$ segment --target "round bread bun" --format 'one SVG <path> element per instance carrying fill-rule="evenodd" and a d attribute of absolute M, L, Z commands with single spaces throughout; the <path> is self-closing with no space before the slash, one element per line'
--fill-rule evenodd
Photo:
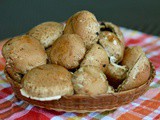
<path fill-rule="evenodd" d="M 105 75 L 98 67 L 92 66 L 86 66 L 79 68 L 73 75 L 72 80 L 73 86 L 76 94 L 90 95 L 91 96 L 103 94 L 109 93 L 114 91 L 107 86 L 109 86 L 107 80 L 106 76 Z"/>
<path fill-rule="evenodd" d="M 41 65 L 46 64 L 47 56 L 45 52 L 44 48 L 37 39 L 31 37 L 27 35 L 21 35 L 23 36 L 18 36 L 11 39 L 4 45 L 2 51 L 3 55 L 6 60 L 6 64 L 12 68 L 15 72 L 23 74 L 28 73 L 26 72 L 37 66 Z"/>
<path fill-rule="evenodd" d="M 43 23 L 42 23 L 38 25 L 33 28 L 27 33 L 28 35 L 33 37 L 39 40 L 42 45 L 46 48 L 52 45 L 55 40 L 62 35 L 64 27 L 64 25 L 60 23 L 54 22 L 45 22 Z"/>
<path fill-rule="evenodd" d="M 85 54 L 86 51 L 84 43 L 83 43 L 81 38 L 78 35 L 74 34 L 65 34 L 60 37 L 53 43 L 50 54 L 50 58 L 52 63 L 60 65 L 68 69 L 73 69 L 78 67 Z"/>
<path fill-rule="evenodd" d="M 123 59 L 124 49 L 124 45 L 122 43 L 114 33 L 108 31 L 104 31 L 100 33 L 99 38 L 99 44 L 103 46 L 102 47 L 106 50 L 109 57 L 113 57 L 115 58 L 115 62 L 117 63 L 121 61 Z"/>
<path fill-rule="evenodd" d="M 108 56 L 105 50 L 98 44 L 94 44 L 91 48 L 91 49 L 88 50 L 82 62 L 81 63 L 80 67 L 81 65 L 81 67 L 84 66 L 90 65 L 99 67 L 103 72 L 105 72 L 107 68 L 109 63 Z"/>
<path fill-rule="evenodd" d="M 68 95 L 72 95 L 73 93 L 73 87 L 71 81 L 72 76 L 70 72 L 68 70 L 61 66 L 53 64 L 47 64 L 45 65 L 39 66 L 31 70 L 26 74 L 25 75 L 22 80 L 22 85 L 21 94 L 32 99 L 43 101 L 53 100 L 55 99 L 59 99 L 62 97 L 60 96 Z"/>
<path fill-rule="evenodd" d="M 150 75 L 150 64 L 148 59 L 145 55 L 145 54 L 142 49 L 141 47 L 133 47 L 129 48 L 125 51 L 124 58 L 122 61 L 122 65 L 126 65 L 129 69 L 128 75 L 121 85 L 118 88 L 119 91 L 124 91 L 132 89 L 140 86 L 145 83 L 148 79 Z"/>
<path fill-rule="evenodd" d="M 96 18 L 91 12 L 87 11 L 81 11 L 79 12 L 78 12 L 69 18 L 66 24 L 66 26 L 64 30 L 64 34 L 68 33 L 72 34 L 75 33 L 73 34 L 78 34 L 82 39 L 84 43 L 87 48 L 90 48 L 90 46 L 98 41 L 98 35 L 100 30 L 99 25 L 99 24 Z"/>

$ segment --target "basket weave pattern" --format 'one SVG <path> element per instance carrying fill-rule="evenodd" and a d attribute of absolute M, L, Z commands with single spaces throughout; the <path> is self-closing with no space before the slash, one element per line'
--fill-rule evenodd
<path fill-rule="evenodd" d="M 74 112 L 80 112 L 78 113 L 97 111 L 104 111 L 109 110 L 107 111 L 113 110 L 123 105 L 127 104 L 131 102 L 143 94 L 148 90 L 149 86 L 153 79 L 155 75 L 155 70 L 151 62 L 151 70 L 150 77 L 146 83 L 136 88 L 129 90 L 115 93 L 99 95 L 97 96 L 76 95 L 68 96 L 64 96 L 60 99 L 59 100 L 43 101 L 39 101 L 31 99 L 21 95 L 20 91 L 21 87 L 21 84 L 20 84 L 11 78 L 10 78 L 9 74 L 5 71 L 5 72 L 7 79 L 10 83 L 15 93 L 16 97 L 29 103 L 33 105 L 48 109 L 53 110 L 59 111 Z"/>

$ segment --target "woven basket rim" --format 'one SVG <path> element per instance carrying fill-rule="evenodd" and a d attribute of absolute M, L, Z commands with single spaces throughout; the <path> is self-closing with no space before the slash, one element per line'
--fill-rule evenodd
<path fill-rule="evenodd" d="M 24 100 L 27 103 L 43 108 L 50 110 L 62 111 L 69 112 L 83 113 L 90 112 L 97 112 L 110 111 L 114 110 L 123 105 L 125 105 L 131 102 L 136 99 L 140 96 L 144 94 L 148 89 L 151 82 L 152 82 L 155 75 L 155 69 L 151 62 L 150 63 L 151 68 L 150 77 L 147 82 L 140 86 L 136 88 L 130 90 L 118 92 L 117 93 L 105 94 L 96 96 L 78 95 L 62 96 L 61 99 L 57 100 L 45 101 L 40 101 L 31 99 L 24 96 L 20 94 L 21 84 L 10 78 L 5 69 L 5 72 L 6 76 L 11 85 L 13 90 L 14 90 L 16 97 L 20 99 L 20 100 Z"/>
<path fill-rule="evenodd" d="M 69 95 L 61 96 L 67 98 L 67 97 L 71 98 L 70 97 L 76 98 L 79 97 L 77 98 L 82 97 L 80 98 L 92 97 L 96 98 L 97 97 L 102 97 L 107 96 L 120 94 L 124 94 L 126 91 L 121 91 L 119 92 L 109 93 L 98 95 L 93 96 L 85 95 L 73 94 L 75 95 Z M 128 92 L 136 90 L 136 89 L 141 87 L 147 83 L 149 81 L 148 85 L 149 84 L 150 84 L 154 78 L 156 74 L 156 72 L 155 68 L 152 63 L 151 61 L 150 63 L 151 69 L 150 78 L 149 76 L 148 81 L 141 85 L 132 89 L 128 90 L 127 91 Z M 9 74 L 7 73 L 6 68 L 4 71 L 7 76 L 7 78 L 8 78 L 13 81 L 8 81 L 14 83 L 12 84 L 16 84 L 20 86 L 21 86 L 21 84 L 11 78 Z"/>

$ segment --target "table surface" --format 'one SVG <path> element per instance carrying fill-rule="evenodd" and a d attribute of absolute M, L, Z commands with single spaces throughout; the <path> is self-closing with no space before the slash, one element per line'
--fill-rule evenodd
<path fill-rule="evenodd" d="M 96 120 L 101 119 L 105 120 L 108 119 L 115 120 L 113 119 L 124 120 L 138 120 L 142 119 L 147 120 L 153 119 L 157 120 L 160 119 L 160 61 L 160 38 L 156 36 L 160 35 L 160 0 L 138 0 L 130 1 L 126 0 L 120 1 L 105 0 L 97 1 L 99 0 L 89 1 L 84 0 L 78 1 L 74 1 L 72 0 L 68 1 L 60 0 L 56 1 L 50 0 L 12 0 L 0 0 L 0 40 L 18 35 L 26 32 L 34 26 L 40 23 L 47 21 L 53 21 L 62 22 L 66 20 L 73 14 L 78 11 L 83 10 L 88 10 L 94 13 L 99 21 L 109 21 L 121 26 L 125 27 L 130 29 L 120 28 L 124 34 L 126 42 L 126 45 L 133 46 L 137 45 L 142 46 L 144 51 L 146 52 L 147 56 L 154 65 L 156 69 L 156 75 L 154 80 L 150 86 L 150 89 L 142 96 L 135 100 L 131 103 L 127 105 L 121 107 L 112 113 L 105 112 L 97 113 L 97 112 L 81 114 L 74 113 L 70 113 L 51 111 L 33 106 L 22 101 L 18 101 L 15 97 L 12 89 L 9 83 L 5 82 L 5 77 L 3 72 L 5 64 L 4 59 L 1 54 L 2 45 L 4 44 L 4 41 L 1 41 L 0 46 L 0 119 L 13 120 L 13 119 L 22 120 L 30 119 L 35 120 L 39 119 L 48 120 L 50 119 L 55 120 L 61 120 L 65 119 L 69 120 L 80 119 L 86 120 L 89 119 Z M 132 30 L 131 29 L 139 30 L 149 34 L 147 34 Z"/>
<path fill-rule="evenodd" d="M 160 38 L 156 36 L 145 34 L 141 32 L 135 31 L 129 29 L 121 28 L 125 38 L 125 42 L 127 46 L 141 46 L 145 52 L 147 56 L 156 68 L 156 74 L 155 78 L 151 84 L 149 90 L 143 95 L 129 104 L 118 108 L 117 110 L 111 113 L 105 112 L 99 112 L 101 113 L 96 112 L 80 114 L 74 113 L 57 112 L 36 107 L 32 105 L 28 104 L 23 101 L 20 101 L 15 98 L 13 91 L 9 83 L 7 83 L 5 79 L 6 79 L 3 71 L 4 69 L 5 63 L 4 59 L 1 54 L 2 45 L 5 43 L 3 42 L 0 43 L 0 119 L 12 120 L 16 119 L 17 120 L 31 120 L 29 119 L 36 120 L 76 120 L 100 120 L 98 119 L 107 120 L 140 120 L 142 119 L 147 120 L 156 120 L 160 119 L 160 61 L 159 63 L 160 57 Z"/>
<path fill-rule="evenodd" d="M 83 0 L 79 1 L 71 0 L 70 1 L 60 0 L 54 1 L 56 0 L 4 0 L 0 0 L 0 40 L 18 35 L 26 32 L 34 26 L 40 23 L 47 21 L 54 21 L 61 22 L 65 21 L 73 14 L 78 11 L 83 10 L 88 10 L 94 13 L 99 21 L 109 21 L 121 26 L 128 28 L 131 28 L 137 30 L 142 31 L 146 33 L 156 35 L 160 35 L 160 1 L 158 0 L 134 0 L 130 1 L 126 0 L 115 1 L 111 0 L 99 0 L 89 1 Z"/>

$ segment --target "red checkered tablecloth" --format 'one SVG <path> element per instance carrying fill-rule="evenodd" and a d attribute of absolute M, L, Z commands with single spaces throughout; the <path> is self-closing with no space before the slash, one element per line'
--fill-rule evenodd
<path fill-rule="evenodd" d="M 128 46 L 142 46 L 143 50 L 146 52 L 147 56 L 154 65 L 156 69 L 156 75 L 154 81 L 151 83 L 150 88 L 144 95 L 135 100 L 129 104 L 121 107 L 111 113 L 105 112 L 98 113 L 98 112 L 80 114 L 74 113 L 58 112 L 44 109 L 33 106 L 24 102 L 25 101 L 20 101 L 15 98 L 13 91 L 9 83 L 7 83 L 5 79 L 6 79 L 3 71 L 4 69 L 5 61 L 2 56 L 1 53 L 2 46 L 4 43 L 4 41 L 0 43 L 0 120 L 2 119 L 11 120 L 44 120 L 77 120 L 81 119 L 84 120 L 100 120 L 98 119 L 107 120 L 138 120 L 142 119 L 147 120 L 156 120 L 160 119 L 160 38 L 156 36 L 148 35 L 137 31 L 131 30 L 125 28 L 121 28 L 122 31 L 125 37 L 127 47 Z"/>

